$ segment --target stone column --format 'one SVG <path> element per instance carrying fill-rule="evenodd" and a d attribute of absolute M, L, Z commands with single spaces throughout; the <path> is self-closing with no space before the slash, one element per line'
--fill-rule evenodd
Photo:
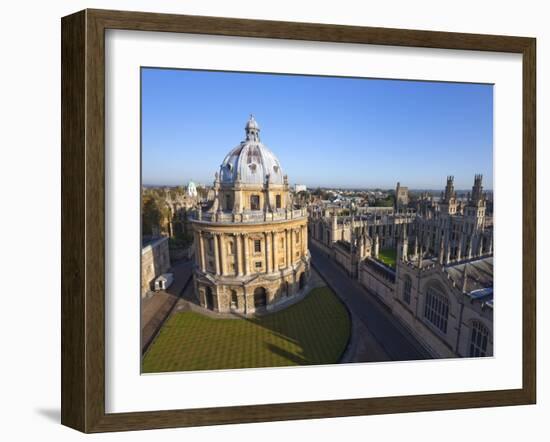
<path fill-rule="evenodd" d="M 293 229 L 291 229 L 289 233 L 290 241 L 290 250 L 291 264 L 295 262 L 295 258 L 294 254 L 295 250 L 294 251 L 295 237 L 295 230 Z"/>
<path fill-rule="evenodd" d="M 214 303 L 215 307 L 215 311 L 220 312 L 223 310 L 219 307 L 221 307 L 220 298 L 220 287 L 216 287 L 215 291 L 214 289 L 215 297 L 215 301 Z"/>
<path fill-rule="evenodd" d="M 242 265 L 243 267 L 242 258 L 242 243 L 241 243 L 243 235 L 239 233 L 235 235 L 236 249 L 235 266 L 236 264 L 236 272 L 238 276 L 242 276 L 243 272 L 243 270 Z"/>
<path fill-rule="evenodd" d="M 206 264 L 204 248 L 204 240 L 202 231 L 198 231 L 199 241 L 199 259 L 201 271 L 204 272 L 206 271 Z"/>
<path fill-rule="evenodd" d="M 247 291 L 246 286 L 243 285 L 243 289 L 244 307 L 244 312 L 245 316 L 247 314 L 249 309 L 248 302 Z M 247 239 L 246 234 L 244 237 L 246 241 Z M 245 243 L 246 245 L 246 242 Z"/>
<path fill-rule="evenodd" d="M 279 267 L 278 264 L 278 259 L 277 252 L 278 254 L 277 241 L 277 232 L 273 231 L 271 233 L 272 237 L 273 247 L 273 271 L 277 271 Z"/>
<path fill-rule="evenodd" d="M 218 235 L 220 246 L 219 244 L 220 257 L 221 275 L 226 275 L 226 250 L 225 235 L 221 234 Z"/>
<path fill-rule="evenodd" d="M 265 235 L 265 242 L 266 268 L 266 272 L 271 274 L 272 270 L 272 263 L 271 242 L 271 232 L 267 232 Z"/>
<path fill-rule="evenodd" d="M 194 230 L 193 234 L 194 238 L 193 239 L 194 257 L 196 265 L 198 268 L 202 269 L 202 266 L 200 252 L 200 239 L 199 232 Z"/>
<path fill-rule="evenodd" d="M 302 238 L 303 251 L 303 255 L 305 255 L 307 252 L 308 234 L 307 228 L 307 224 L 304 224 L 302 228 L 303 233 Z"/>
<path fill-rule="evenodd" d="M 213 234 L 214 252 L 215 265 L 215 269 L 216 275 L 219 275 L 220 273 L 219 245 L 218 242 L 218 234 Z"/>
<path fill-rule="evenodd" d="M 286 265 L 288 268 L 291 264 L 290 249 L 290 243 L 289 238 L 290 234 L 288 229 L 285 229 L 285 241 L 286 251 L 285 249 L 286 255 Z"/>
<path fill-rule="evenodd" d="M 244 275 L 248 275 L 250 270 L 249 253 L 249 241 L 248 234 L 244 234 L 242 237 L 244 242 L 244 261 L 243 265 L 244 269 Z"/>

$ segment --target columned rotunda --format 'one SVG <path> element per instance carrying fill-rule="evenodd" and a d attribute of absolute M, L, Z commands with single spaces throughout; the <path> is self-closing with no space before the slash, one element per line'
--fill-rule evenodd
<path fill-rule="evenodd" d="M 294 207 L 289 189 L 288 179 L 275 155 L 259 140 L 260 127 L 252 115 L 245 127 L 246 139 L 227 154 L 215 176 L 213 204 L 204 212 L 200 207 L 192 220 L 195 238 L 195 253 L 196 263 L 194 275 L 195 290 L 201 306 L 216 312 L 224 313 L 235 312 L 246 316 L 267 311 L 296 297 L 304 291 L 309 276 L 310 258 L 307 242 L 307 209 Z"/>

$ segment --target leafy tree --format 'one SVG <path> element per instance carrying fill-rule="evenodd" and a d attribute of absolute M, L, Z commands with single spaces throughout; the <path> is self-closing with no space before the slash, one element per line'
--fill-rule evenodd
<path fill-rule="evenodd" d="M 143 235 L 153 235 L 154 229 L 155 227 L 160 228 L 160 226 L 162 215 L 157 203 L 156 199 L 151 195 L 144 195 L 142 198 L 142 231 Z"/>
<path fill-rule="evenodd" d="M 383 199 L 382 198 L 378 199 L 376 199 L 375 203 L 375 207 L 393 207 L 394 205 L 394 197 L 391 195 L 389 195 L 389 196 Z"/>

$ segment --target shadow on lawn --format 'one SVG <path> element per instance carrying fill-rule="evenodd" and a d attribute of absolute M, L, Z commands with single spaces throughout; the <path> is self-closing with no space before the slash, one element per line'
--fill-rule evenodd
<path fill-rule="evenodd" d="M 242 319 L 268 331 L 272 335 L 289 343 L 291 348 L 296 348 L 295 352 L 269 341 L 264 341 L 265 348 L 275 355 L 288 361 L 290 365 L 301 365 L 330 364 L 337 363 L 346 347 L 351 327 L 347 313 L 344 307 L 328 287 L 321 287 L 312 289 L 301 301 L 282 310 L 256 317 L 246 317 L 242 315 L 236 315 Z"/>
<path fill-rule="evenodd" d="M 269 350 L 276 355 L 286 359 L 291 362 L 297 365 L 309 365 L 311 364 L 308 360 L 303 358 L 296 354 L 289 352 L 282 348 L 271 343 L 267 343 L 266 345 Z"/>

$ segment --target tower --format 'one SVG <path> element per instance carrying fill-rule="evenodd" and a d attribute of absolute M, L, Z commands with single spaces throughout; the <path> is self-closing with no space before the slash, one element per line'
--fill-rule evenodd
<path fill-rule="evenodd" d="M 447 176 L 447 180 L 445 190 L 442 195 L 442 199 L 440 205 L 440 213 L 443 215 L 452 215 L 456 214 L 457 209 L 457 205 L 456 194 L 454 188 L 454 176 Z"/>
<path fill-rule="evenodd" d="M 400 211 L 399 210 L 404 207 L 406 208 L 409 202 L 409 200 L 408 187 L 401 186 L 400 182 L 397 182 L 395 193 L 395 198 L 394 207 L 396 211 Z"/>
<path fill-rule="evenodd" d="M 477 205 L 481 203 L 483 199 L 483 195 L 482 190 L 483 192 L 482 179 L 484 177 L 480 174 L 476 174 L 474 178 L 474 184 L 472 188 L 471 198 L 471 202 L 473 205 Z"/>
<path fill-rule="evenodd" d="M 455 194 L 454 187 L 454 176 L 448 176 L 447 179 L 444 196 L 444 201 L 446 202 L 450 202 L 452 198 L 454 198 Z"/>
<path fill-rule="evenodd" d="M 483 191 L 482 181 L 483 177 L 481 174 L 476 174 L 474 178 L 474 184 L 467 204 L 464 210 L 465 220 L 470 227 L 470 231 L 476 232 L 484 229 L 485 225 L 486 200 Z"/>

